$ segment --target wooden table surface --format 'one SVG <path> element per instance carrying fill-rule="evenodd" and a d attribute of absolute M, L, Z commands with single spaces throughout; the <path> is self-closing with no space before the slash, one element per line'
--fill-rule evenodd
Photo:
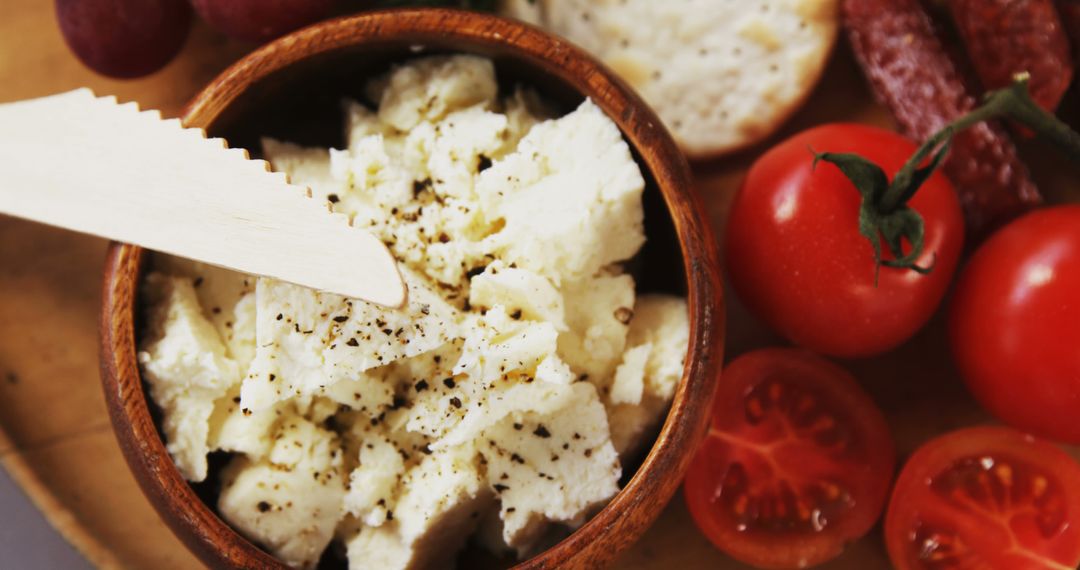
<path fill-rule="evenodd" d="M 199 564 L 161 522 L 136 485 L 120 453 L 107 416 L 98 377 L 96 324 L 105 241 L 0 216 L 0 461 L 44 513 L 53 525 L 95 565 L 107 568 L 192 568 Z M 173 116 L 202 85 L 252 47 L 231 42 L 198 23 L 180 56 L 160 73 L 135 81 L 111 81 L 84 69 L 64 46 L 54 20 L 53 3 L 43 0 L 7 0 L 0 24 L 0 103 L 88 86 Z M 966 394 L 949 363 L 940 317 L 904 347 L 882 358 L 846 363 L 887 413 L 902 458 L 929 436 L 963 425 L 988 421 Z M 678 495 L 641 542 L 621 558 L 616 567 L 632 569 L 663 568 L 746 569 L 716 551 L 695 529 Z M 872 102 L 846 50 L 839 49 L 823 81 L 807 105 L 775 139 L 813 124 L 841 120 L 888 125 L 886 114 Z M 722 228 L 730 196 L 757 148 L 717 162 L 695 165 L 698 183 L 715 227 Z M 729 297 L 728 356 L 778 342 Z M 889 568 L 877 529 L 824 569 L 871 570 Z M 1065 188 L 1068 178 L 1062 161 L 1029 151 L 1045 188 Z M 57 168 L 64 168 L 63 156 L 56 156 Z"/>

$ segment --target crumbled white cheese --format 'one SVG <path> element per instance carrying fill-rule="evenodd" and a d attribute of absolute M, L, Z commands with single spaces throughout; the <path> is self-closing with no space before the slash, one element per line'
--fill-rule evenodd
<path fill-rule="evenodd" d="M 685 299 L 666 295 L 651 294 L 641 296 L 635 305 L 627 342 L 629 346 L 651 345 L 646 366 L 645 380 L 648 393 L 660 399 L 670 400 L 677 384 L 682 375 L 689 339 L 688 309 Z"/>
<path fill-rule="evenodd" d="M 270 552 L 292 566 L 299 568 L 313 568 L 331 539 L 340 517 L 346 487 L 342 473 L 343 455 L 337 437 L 300 417 L 294 416 L 284 420 L 274 436 L 274 444 L 267 459 L 255 462 L 244 456 L 235 457 L 222 474 L 222 487 L 217 509 L 227 521 L 245 535 L 266 547 Z"/>
<path fill-rule="evenodd" d="M 683 370 L 683 363 L 687 350 L 689 334 L 686 300 L 666 295 L 648 294 L 640 297 L 634 307 L 626 344 L 631 347 L 625 352 L 610 390 L 608 405 L 608 416 L 613 444 L 621 457 L 625 459 L 639 453 L 645 435 L 659 423 L 667 409 Z"/>
<path fill-rule="evenodd" d="M 478 523 L 480 514 L 491 510 L 492 492 L 482 483 L 483 478 L 478 468 L 478 458 L 471 445 L 432 454 L 424 458 L 415 468 L 408 471 L 401 483 L 403 491 L 392 512 L 381 526 L 363 526 L 353 537 L 345 539 L 351 568 L 422 568 L 445 567 L 463 545 Z"/>
<path fill-rule="evenodd" d="M 208 418 L 209 426 L 208 440 L 211 450 L 219 450 L 243 453 L 254 459 L 260 459 L 268 455 L 272 442 L 266 435 L 272 433 L 276 423 L 290 407 L 287 402 L 256 412 L 244 413 L 240 405 L 240 388 L 238 384 L 215 403 L 212 415 Z"/>
<path fill-rule="evenodd" d="M 438 348 L 456 336 L 459 318 L 456 311 L 424 283 L 422 279 L 403 268 L 402 273 L 409 288 L 409 297 L 406 307 L 397 311 L 388 311 L 372 304 L 317 291 L 267 278 L 259 278 L 256 290 L 256 355 L 241 389 L 241 406 L 252 411 L 262 410 L 276 402 L 294 397 L 319 394 L 338 381 L 356 377 L 367 370 Z"/>
<path fill-rule="evenodd" d="M 521 140 L 516 150 L 480 173 L 476 188 L 482 209 L 489 220 L 502 220 L 503 227 L 484 240 L 506 263 L 513 263 L 547 277 L 555 284 L 591 277 L 608 265 L 631 258 L 644 242 L 641 196 L 644 180 L 616 126 L 591 101 L 587 100 L 565 117 L 539 123 Z"/>
<path fill-rule="evenodd" d="M 482 57 L 457 55 L 432 57 L 416 60 L 407 65 L 398 66 L 385 78 L 373 82 L 369 91 L 370 97 L 378 102 L 378 116 L 381 121 L 400 131 L 409 131 L 423 122 L 433 123 L 441 119 L 450 111 L 493 101 L 497 97 L 498 86 L 495 80 L 494 68 L 491 61 Z"/>
<path fill-rule="evenodd" d="M 531 271 L 514 267 L 509 267 L 501 261 L 495 261 L 486 267 L 484 272 L 472 278 L 469 299 L 471 306 L 488 308 L 500 305 L 513 312 L 520 311 L 519 317 L 531 320 L 550 322 L 560 331 L 566 331 L 562 294 L 545 278 Z"/>
<path fill-rule="evenodd" d="M 623 361 L 616 369 L 614 380 L 611 386 L 609 397 L 611 402 L 615 404 L 631 404 L 635 405 L 640 403 L 643 395 L 646 364 L 652 348 L 651 344 L 647 343 L 628 349 L 623 356 Z"/>
<path fill-rule="evenodd" d="M 517 321 L 509 317 L 502 306 L 497 306 L 480 316 L 469 317 L 462 355 L 454 368 L 454 374 L 465 374 L 487 385 L 501 376 L 510 372 L 531 369 L 547 356 L 556 352 L 558 334 L 553 324 L 545 322 Z"/>
<path fill-rule="evenodd" d="M 349 481 L 349 491 L 345 497 L 344 508 L 350 514 L 359 518 L 368 526 L 380 526 L 386 521 L 388 510 L 405 470 L 405 464 L 394 443 L 384 437 L 374 436 L 365 439 L 359 453 L 359 466 L 351 473 Z"/>
<path fill-rule="evenodd" d="M 604 381 L 620 360 L 624 349 L 634 302 L 634 280 L 628 275 L 600 275 L 583 281 L 568 283 L 563 288 L 567 324 L 570 329 L 559 336 L 559 353 L 575 370 L 593 381 Z"/>
<path fill-rule="evenodd" d="M 191 279 L 152 274 L 145 279 L 144 290 L 148 300 L 156 307 L 150 314 L 150 330 L 158 332 L 158 336 L 151 338 L 138 355 L 152 398 L 163 409 L 163 424 L 168 450 L 185 478 L 194 481 L 203 481 L 207 473 L 209 419 L 214 409 L 214 402 L 240 381 L 238 365 L 227 356 L 225 346 L 215 328 L 203 314 Z"/>
<path fill-rule="evenodd" d="M 513 548 L 522 548 L 536 540 L 546 520 L 578 524 L 592 507 L 609 499 L 617 492 L 621 468 L 616 452 L 610 440 L 605 411 L 591 383 L 576 383 L 571 386 L 573 403 L 546 414 L 527 413 L 519 421 L 509 417 L 485 431 L 481 450 L 487 462 L 487 480 L 500 500 L 504 541 Z"/>
<path fill-rule="evenodd" d="M 681 374 L 687 339 L 685 301 L 659 296 L 635 297 L 633 279 L 620 268 L 643 243 L 642 177 L 616 127 L 590 100 L 556 120 L 532 92 L 521 88 L 500 98 L 491 61 L 466 55 L 416 59 L 368 85 L 376 110 L 356 102 L 344 103 L 346 148 L 326 150 L 264 139 L 264 156 L 332 209 L 382 239 L 397 258 L 410 291 L 408 305 L 397 312 L 265 278 L 255 278 L 166 258 L 147 282 L 152 319 L 139 357 L 154 398 L 162 408 L 165 436 L 178 466 L 191 481 L 206 477 L 206 453 L 219 450 L 236 454 L 223 473 L 219 511 L 235 528 L 293 566 L 311 567 L 334 538 L 344 544 L 351 568 L 424 568 L 446 565 L 483 520 L 484 545 L 524 556 L 568 532 L 617 492 L 622 465 L 664 413 Z"/>

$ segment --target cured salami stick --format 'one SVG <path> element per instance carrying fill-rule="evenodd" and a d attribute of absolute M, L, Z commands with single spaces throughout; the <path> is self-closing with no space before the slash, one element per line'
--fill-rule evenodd
<path fill-rule="evenodd" d="M 1073 48 L 1074 64 L 1080 60 L 1080 0 L 1057 0 L 1057 8 L 1066 33 L 1072 43 Z"/>
<path fill-rule="evenodd" d="M 1033 99 L 1042 107 L 1051 112 L 1055 109 L 1072 81 L 1073 65 L 1068 37 L 1052 0 L 949 0 L 949 9 L 975 69 L 986 90 L 996 89 L 1009 85 L 1014 75 L 1020 72 L 1028 72 L 1031 76 L 1029 86 Z"/>
<path fill-rule="evenodd" d="M 932 22 L 917 0 L 842 0 L 844 22 L 854 53 L 869 80 L 877 99 L 889 108 L 903 133 L 921 143 L 948 123 L 974 109 L 978 101 L 965 84 L 956 64 L 949 56 L 935 33 Z M 1041 197 L 1010 138 L 998 123 L 981 123 L 955 135 L 944 169 L 956 187 L 966 216 L 968 235 L 981 238 L 992 228 L 1022 213 L 1041 202 Z"/>

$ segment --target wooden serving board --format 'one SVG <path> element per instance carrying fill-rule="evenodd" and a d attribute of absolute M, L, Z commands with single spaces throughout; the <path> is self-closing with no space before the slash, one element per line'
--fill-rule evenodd
<path fill-rule="evenodd" d="M 200 566 L 160 520 L 138 488 L 121 455 L 109 423 L 98 376 L 96 322 L 99 305 L 103 241 L 0 216 L 0 461 L 56 528 L 95 565 L 105 568 L 191 568 Z M 0 102 L 39 96 L 85 86 L 177 116 L 187 99 L 251 46 L 227 41 L 198 23 L 179 58 L 153 77 L 125 82 L 105 80 L 84 69 L 65 48 L 55 22 L 52 3 L 39 0 L 9 0 L 0 23 Z M 940 314 L 926 330 L 895 352 L 881 358 L 846 363 L 886 412 L 902 459 L 929 436 L 964 425 L 990 421 L 969 398 L 951 367 Z M 810 125 L 838 120 L 888 125 L 888 116 L 873 102 L 846 50 L 841 46 L 808 104 L 771 142 L 717 162 L 696 165 L 698 187 L 717 231 L 723 228 L 730 199 L 748 165 L 764 146 Z M 615 567 L 631 569 L 687 568 L 747 569 L 713 549 L 693 525 L 679 495 L 643 539 L 620 559 Z M 728 357 L 762 346 L 781 344 L 728 296 Z M 823 569 L 870 570 L 889 568 L 879 533 L 875 531 Z M 1062 195 L 1076 176 L 1062 161 L 1037 148 L 1025 153 L 1050 195 Z"/>

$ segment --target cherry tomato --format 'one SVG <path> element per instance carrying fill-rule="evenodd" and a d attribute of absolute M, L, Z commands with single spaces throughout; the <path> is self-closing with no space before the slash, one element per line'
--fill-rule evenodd
<path fill-rule="evenodd" d="M 798 349 L 764 349 L 743 356 L 730 363 L 723 373 L 714 403 L 709 433 L 693 460 L 684 484 L 684 493 L 692 518 L 712 543 L 732 557 L 761 568 L 803 568 L 839 556 L 845 544 L 864 535 L 879 517 L 884 506 L 895 464 L 894 446 L 884 417 L 849 373 L 817 356 Z"/>
<path fill-rule="evenodd" d="M 739 296 L 758 317 L 793 342 L 820 353 L 841 357 L 858 357 L 879 354 L 905 341 L 924 325 L 939 304 L 954 273 L 963 242 L 963 217 L 952 185 L 939 172 L 929 178 L 908 205 L 922 215 L 925 225 L 925 247 L 917 265 L 934 267 L 927 276 L 911 270 L 881 267 L 876 287 L 873 247 L 859 232 L 858 217 L 861 194 L 834 164 L 822 162 L 813 167 L 811 148 L 818 152 L 859 153 L 893 176 L 915 150 L 914 145 L 897 134 L 872 127 L 850 124 L 833 124 L 810 129 L 772 148 L 754 163 L 732 203 L 726 237 L 726 256 L 730 280 Z"/>
<path fill-rule="evenodd" d="M 953 432 L 925 443 L 908 461 L 898 479 L 886 514 L 885 533 L 889 556 L 898 570 L 1008 569 L 1013 570 L 1073 570 L 1080 564 L 1080 466 L 1064 452 L 1050 444 L 1005 427 L 975 427 Z"/>
<path fill-rule="evenodd" d="M 969 388 L 986 409 L 1009 424 L 1044 437 L 1080 444 L 1080 206 L 1071 205 L 1039 209 L 1002 228 L 980 247 L 962 273 L 951 308 L 950 331 L 952 353 Z"/>

